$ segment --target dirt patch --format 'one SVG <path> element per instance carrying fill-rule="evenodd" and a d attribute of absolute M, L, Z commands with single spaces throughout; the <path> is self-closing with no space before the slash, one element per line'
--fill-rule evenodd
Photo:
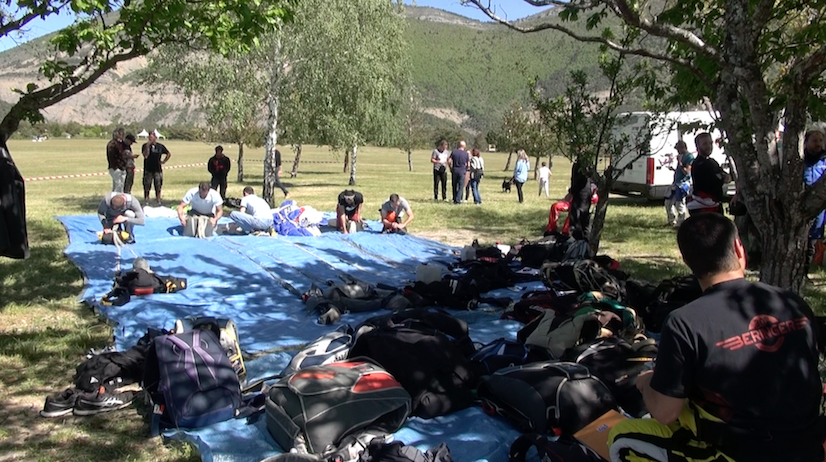
<path fill-rule="evenodd" d="M 454 229 L 446 230 L 414 231 L 415 236 L 442 242 L 459 248 L 471 244 L 474 239 L 478 239 L 481 244 L 492 244 L 496 242 L 496 235 L 479 230 L 463 229 Z"/>

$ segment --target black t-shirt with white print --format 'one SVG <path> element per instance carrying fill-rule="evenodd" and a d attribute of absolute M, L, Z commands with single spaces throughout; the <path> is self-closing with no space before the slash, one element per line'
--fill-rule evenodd
<path fill-rule="evenodd" d="M 651 387 L 669 397 L 686 398 L 734 428 L 762 435 L 771 434 L 774 442 L 749 444 L 748 454 L 726 454 L 738 460 L 760 461 L 799 451 L 816 452 L 823 442 L 811 436 L 817 423 L 822 388 L 817 369 L 818 360 L 816 330 L 811 309 L 800 297 L 793 293 L 766 284 L 737 279 L 709 287 L 701 298 L 671 313 L 664 325 Z"/>

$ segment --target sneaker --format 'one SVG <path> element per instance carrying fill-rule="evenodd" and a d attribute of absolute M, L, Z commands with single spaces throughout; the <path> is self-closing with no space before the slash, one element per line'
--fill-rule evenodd
<path fill-rule="evenodd" d="M 122 409 L 130 405 L 136 394 L 135 392 L 112 393 L 99 390 L 98 392 L 80 396 L 73 410 L 74 415 L 85 416 Z"/>
<path fill-rule="evenodd" d="M 41 417 L 51 418 L 64 416 L 72 413 L 79 394 L 76 389 L 68 388 L 59 394 L 48 396 L 45 401 L 44 408 L 40 412 Z"/>

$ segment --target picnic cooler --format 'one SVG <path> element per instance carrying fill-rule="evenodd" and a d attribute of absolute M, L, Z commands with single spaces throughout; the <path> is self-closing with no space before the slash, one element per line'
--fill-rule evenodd
<path fill-rule="evenodd" d="M 265 406 L 268 430 L 279 445 L 287 452 L 294 448 L 300 453 L 322 454 L 334 449 L 348 436 L 354 436 L 365 430 L 393 433 L 404 424 L 411 411 L 411 397 L 392 376 L 379 366 L 362 360 L 356 360 L 309 367 L 281 379 L 268 390 Z"/>

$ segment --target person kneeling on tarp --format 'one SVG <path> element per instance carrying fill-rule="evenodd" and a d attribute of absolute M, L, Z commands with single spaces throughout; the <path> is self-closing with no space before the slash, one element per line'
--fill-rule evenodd
<path fill-rule="evenodd" d="M 117 236 L 126 243 L 134 243 L 134 238 L 133 229 L 135 225 L 145 225 L 144 213 L 139 200 L 128 194 L 117 192 L 110 192 L 104 196 L 99 205 L 98 212 L 98 216 L 103 227 L 103 231 L 101 235 L 101 241 L 106 242 L 113 243 L 114 232 L 123 230 L 127 234 Z"/>
<path fill-rule="evenodd" d="M 244 233 L 250 233 L 258 231 L 266 231 L 273 227 L 273 212 L 265 200 L 255 195 L 252 187 L 248 186 L 243 189 L 243 198 L 241 199 L 239 211 L 232 211 L 230 217 Z"/>
<path fill-rule="evenodd" d="M 380 210 L 384 233 L 395 233 L 406 234 L 406 228 L 409 223 L 413 221 L 414 215 L 408 201 L 402 197 L 394 193 L 389 196 L 389 200 L 384 203 Z M 402 219 L 406 214 L 406 219 Z"/>
<path fill-rule="evenodd" d="M 744 277 L 746 254 L 734 224 L 720 213 L 701 213 L 690 217 L 678 229 L 677 240 L 684 261 L 698 279 L 704 293 L 700 298 L 669 314 L 662 332 L 654 371 L 638 376 L 636 384 L 653 419 L 635 419 L 618 423 L 609 434 L 611 461 L 724 461 L 728 462 L 823 461 L 824 423 L 819 415 L 822 388 L 818 372 L 817 340 L 813 314 L 806 302 L 795 293 L 762 283 L 747 281 Z"/>
<path fill-rule="evenodd" d="M 363 224 L 361 214 L 364 199 L 362 193 L 352 190 L 344 190 L 339 195 L 336 210 L 336 218 L 337 216 L 336 226 L 338 230 L 345 234 L 352 232 L 363 231 Z"/>
<path fill-rule="evenodd" d="M 199 186 L 188 191 L 183 198 L 177 209 L 178 216 L 181 223 L 184 228 L 184 236 L 201 238 L 212 236 L 216 225 L 223 213 L 223 200 L 218 192 L 210 187 L 210 182 L 201 182 Z M 192 207 L 185 215 L 184 210 L 188 204 Z"/>

